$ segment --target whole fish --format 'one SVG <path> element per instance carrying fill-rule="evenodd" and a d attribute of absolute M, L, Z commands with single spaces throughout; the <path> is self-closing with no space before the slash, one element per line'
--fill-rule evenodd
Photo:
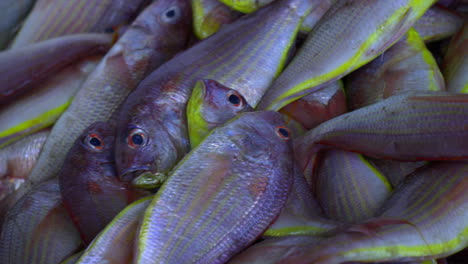
<path fill-rule="evenodd" d="M 241 14 L 241 13 L 235 11 L 230 9 L 230 8 L 216 0 L 191 0 L 192 7 L 193 13 L 193 20 L 194 32 L 196 36 L 200 39 L 206 38 L 217 32 L 223 25 L 228 24 L 236 20 Z"/>
<path fill-rule="evenodd" d="M 334 220 L 349 223 L 354 223 L 365 220 L 373 216 L 389 196 L 392 190 L 390 183 L 384 176 L 361 155 L 341 150 L 331 149 L 320 155 L 320 160 L 317 165 L 315 175 L 313 176 L 315 181 L 313 185 L 317 199 L 324 211 L 325 215 Z"/>
<path fill-rule="evenodd" d="M 462 94 L 454 94 L 442 92 L 422 92 L 412 93 L 408 92 L 401 95 L 395 95 L 375 104 L 347 113 L 323 123 L 295 141 L 295 152 L 296 158 L 303 169 L 307 167 L 307 163 L 312 155 L 323 147 L 328 146 L 360 153 L 372 157 L 393 159 L 405 161 L 449 159 L 468 159 L 468 95 Z"/>
<path fill-rule="evenodd" d="M 253 242 L 273 221 L 280 212 L 289 194 L 293 180 L 291 149 L 288 142 L 289 134 L 279 113 L 268 111 L 243 113 L 223 126 L 212 131 L 199 146 L 190 152 L 177 166 L 158 192 L 146 211 L 139 233 L 136 255 L 134 262 L 143 264 L 148 263 L 223 263 Z"/>
<path fill-rule="evenodd" d="M 35 0 L 27 0 L 23 1 L 13 0 L 4 0 L 0 2 L 0 17 L 2 18 L 0 21 L 0 50 L 6 47 L 18 29 L 22 21 L 26 16 L 34 4 Z"/>
<path fill-rule="evenodd" d="M 378 57 L 371 62 L 352 73 L 347 77 L 346 88 L 348 99 L 348 104 L 351 109 L 357 109 L 375 103 L 393 95 L 406 91 L 441 91 L 445 90 L 444 80 L 436 61 L 429 50 L 426 47 L 421 37 L 414 29 L 410 29 L 404 37 Z"/>
<path fill-rule="evenodd" d="M 27 180 L 27 177 L 35 164 L 46 139 L 49 134 L 50 130 L 44 130 L 28 136 L 4 148 L 0 148 L 0 200 L 2 204 L 4 197 L 18 189 L 23 182 Z M 0 211 L 0 215 L 2 215 L 1 209 Z"/>
<path fill-rule="evenodd" d="M 447 89 L 448 91 L 455 92 L 468 93 L 468 75 L 466 74 L 468 71 L 468 20 L 465 19 L 464 24 L 457 34 L 453 36 L 451 40 L 446 54 L 443 62 L 442 69 L 445 78 Z"/>
<path fill-rule="evenodd" d="M 36 87 L 42 81 L 48 77 L 56 73 L 64 67 L 84 57 L 105 53 L 112 46 L 112 37 L 108 34 L 94 34 L 88 33 L 61 37 L 49 40 L 22 48 L 14 49 L 0 52 L 0 80 L 2 84 L 0 88 L 0 104 L 4 105 L 12 102 L 15 98 Z"/>
<path fill-rule="evenodd" d="M 468 246 L 467 226 L 468 222 L 468 191 L 468 162 L 435 162 L 418 170 L 404 180 L 395 190 L 391 196 L 384 204 L 377 217 L 353 226 L 303 250 L 282 263 L 293 263 L 297 264 L 310 263 L 318 264 L 333 263 L 407 261 L 413 261 L 445 257 L 460 251 Z"/>
<path fill-rule="evenodd" d="M 321 1 L 313 0 L 286 0 L 276 2 L 252 14 L 245 16 L 222 28 L 219 32 L 184 51 L 149 75 L 127 99 L 123 105 L 119 119 L 116 153 L 119 177 L 129 181 L 146 174 L 152 174 L 161 182 L 166 179 L 168 173 L 189 150 L 189 141 L 186 123 L 186 106 L 196 82 L 201 79 L 212 79 L 241 93 L 253 108 L 283 67 L 289 50 L 293 44 L 302 20 Z"/>
<path fill-rule="evenodd" d="M 82 135 L 77 139 L 67 155 L 63 166 L 58 174 L 60 189 L 64 205 L 70 214 L 73 221 L 79 230 L 84 243 L 89 244 L 100 231 L 125 207 L 140 196 L 140 193 L 127 184 L 119 181 L 116 174 L 114 158 L 113 156 L 115 136 L 115 129 L 106 123 L 102 122 L 95 122 L 83 131 Z"/>
<path fill-rule="evenodd" d="M 272 85 L 256 107 L 258 109 L 279 110 L 287 104 L 321 88 L 328 83 L 338 79 L 370 61 L 396 42 L 432 4 L 435 0 L 420 1 L 408 0 L 389 1 L 385 0 L 346 0 L 337 1 L 319 22 L 308 36 L 303 45 L 289 65 Z"/>
<path fill-rule="evenodd" d="M 31 263 L 40 264 L 45 264 L 58 263 L 75 253 L 81 247 L 81 240 L 79 234 L 65 209 L 62 204 L 58 181 L 54 179 L 43 183 L 32 190 L 19 200 L 12 209 L 8 211 L 2 230 L 0 237 L 0 263 L 5 264 Z"/>
<path fill-rule="evenodd" d="M 109 264 L 125 264 L 132 263 L 133 253 L 137 230 L 139 224 L 145 210 L 153 198 L 154 197 L 150 196 L 139 200 L 129 205 L 116 216 L 88 247 L 83 253 L 76 264 L 100 264 L 104 263 Z"/>
<path fill-rule="evenodd" d="M 185 47 L 190 33 L 190 4 L 184 0 L 163 0 L 154 2 L 143 11 L 114 46 L 90 75 L 74 98 L 67 110 L 59 119 L 53 128 L 36 165 L 29 177 L 36 183 L 48 178 L 54 177 L 63 163 L 65 156 L 77 138 L 85 128 L 97 121 L 108 121 L 117 117 L 112 115 L 127 96 L 147 74 Z"/>
<path fill-rule="evenodd" d="M 192 149 L 197 146 L 206 136 L 211 130 L 225 123 L 236 116 L 239 112 L 253 111 L 252 107 L 248 104 L 243 96 L 238 92 L 223 85 L 216 81 L 206 79 L 197 82 L 194 87 L 190 98 L 187 105 L 187 124 L 191 146 Z"/>
<path fill-rule="evenodd" d="M 66 109 L 77 92 L 88 76 L 96 67 L 103 56 L 94 56 L 86 58 L 67 67 L 45 80 L 31 91 L 25 94 L 20 98 L 0 109 L 0 148 L 1 148 L 27 135 L 53 124 Z"/>
<path fill-rule="evenodd" d="M 280 110 L 280 112 L 285 114 L 296 120 L 308 130 L 318 125 L 323 122 L 347 112 L 346 99 L 345 92 L 341 81 L 336 81 L 320 90 L 303 97 L 287 105 Z"/>
<path fill-rule="evenodd" d="M 463 17 L 459 14 L 443 7 L 438 5 L 434 5 L 426 11 L 422 17 L 416 21 L 414 25 L 414 29 L 418 32 L 421 37 L 426 43 L 431 42 L 437 41 L 451 36 L 457 32 L 461 27 L 463 23 Z"/>
<path fill-rule="evenodd" d="M 144 0 L 133 0 L 129 1 L 123 0 L 83 0 L 79 1 L 59 0 L 38 0 L 12 43 L 12 48 L 22 47 L 22 46 L 65 35 L 90 32 L 103 33 L 107 31 L 111 28 L 120 26 L 124 24 L 130 24 L 140 9 L 144 7 L 148 1 Z"/>

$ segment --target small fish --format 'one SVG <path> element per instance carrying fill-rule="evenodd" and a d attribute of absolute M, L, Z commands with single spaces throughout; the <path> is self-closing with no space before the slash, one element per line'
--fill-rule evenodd
<path fill-rule="evenodd" d="M 261 100 L 256 109 L 278 110 L 293 101 L 322 88 L 330 82 L 337 80 L 373 59 L 395 43 L 436 0 L 430 0 L 424 1 L 406 0 L 389 1 L 385 0 L 343 0 L 335 3 L 314 28 L 308 36 L 300 50 L 288 66 L 275 81 Z"/>
<path fill-rule="evenodd" d="M 155 2 L 146 8 L 136 19 L 119 40 L 106 55 L 97 67 L 90 75 L 74 98 L 67 110 L 63 113 L 54 126 L 35 167 L 31 173 L 30 178 L 33 184 L 55 176 L 63 163 L 66 154 L 70 149 L 75 141 L 84 129 L 96 121 L 115 121 L 116 116 L 114 113 L 128 95 L 145 76 L 185 47 L 189 38 L 191 17 L 189 12 L 190 6 L 186 0 L 163 0 Z"/>
<path fill-rule="evenodd" d="M 288 51 L 292 47 L 302 20 L 321 0 L 288 0 L 276 2 L 254 13 L 247 15 L 224 27 L 218 32 L 181 53 L 163 65 L 142 81 L 136 90 L 130 94 L 123 105 L 119 118 L 116 151 L 116 159 L 119 177 L 129 182 L 135 178 L 150 174 L 156 181 L 163 182 L 168 174 L 177 163 L 190 149 L 186 120 L 186 107 L 192 91 L 197 81 L 204 79 L 214 80 L 241 93 L 249 104 L 254 107 L 285 64 Z"/>
<path fill-rule="evenodd" d="M 112 37 L 108 34 L 98 34 L 88 33 L 61 37 L 20 48 L 0 52 L 0 80 L 2 84 L 0 88 L 0 104 L 10 103 L 19 96 L 30 90 L 35 88 L 40 82 L 55 74 L 64 67 L 84 57 L 100 54 L 104 54 L 112 45 Z"/>
<path fill-rule="evenodd" d="M 132 263 L 133 253 L 137 230 L 144 212 L 154 197 L 150 196 L 139 200 L 129 205 L 119 213 L 93 241 L 82 254 L 76 264 L 125 264 Z"/>
<path fill-rule="evenodd" d="M 216 0 L 191 0 L 193 13 L 193 17 L 194 33 L 199 39 L 203 39 L 208 37 L 217 32 L 223 25 L 228 24 L 234 21 L 239 17 L 240 17 L 241 13 L 231 10 L 230 8 Z"/>
<path fill-rule="evenodd" d="M 197 82 L 193 90 L 187 105 L 187 124 L 191 146 L 191 148 L 195 148 L 206 136 L 211 130 L 225 123 L 236 116 L 239 113 L 254 110 L 246 101 L 244 97 L 238 92 L 223 85 L 216 81 L 206 79 Z"/>
<path fill-rule="evenodd" d="M 465 20 L 464 24 L 460 30 L 453 36 L 451 40 L 446 54 L 443 62 L 442 69 L 445 79 L 448 91 L 462 93 L 468 93 L 468 74 L 466 74 L 468 71 L 468 21 Z"/>
<path fill-rule="evenodd" d="M 191 151 L 178 165 L 158 192 L 147 209 L 139 232 L 135 263 L 224 263 L 257 239 L 279 214 L 289 194 L 293 180 L 291 145 L 288 141 L 290 136 L 280 114 L 272 111 L 242 113 L 223 126 L 212 131 L 199 146 Z"/>
<path fill-rule="evenodd" d="M 86 58 L 63 69 L 36 86 L 33 90 L 19 98 L 12 103 L 5 106 L 0 109 L 0 148 L 1 148 L 27 135 L 49 126 L 53 124 L 66 109 L 77 92 L 88 76 L 96 67 L 103 56 L 95 56 Z"/>
<path fill-rule="evenodd" d="M 22 21 L 26 16 L 34 4 L 35 0 L 17 1 L 19 0 L 4 0 L 0 2 L 0 16 L 2 19 L 0 22 L 0 50 L 6 47 L 10 41 L 14 36 L 20 25 Z"/>
<path fill-rule="evenodd" d="M 316 166 L 313 185 L 317 199 L 326 216 L 337 221 L 349 223 L 356 223 L 367 219 L 373 216 L 382 205 L 385 200 L 389 197 L 392 190 L 390 183 L 384 176 L 361 155 L 337 149 L 330 149 L 320 155 L 320 160 Z"/>
<path fill-rule="evenodd" d="M 45 182 L 37 186 L 20 199 L 11 210 L 8 211 L 0 236 L 0 263 L 5 264 L 31 263 L 40 264 L 44 264 L 59 263 L 79 250 L 81 246 L 81 240 L 79 234 L 65 208 L 63 206 L 58 181 L 54 179 Z"/>
<path fill-rule="evenodd" d="M 78 229 L 85 244 L 89 244 L 100 231 L 124 208 L 133 201 L 137 199 L 140 195 L 137 191 L 126 183 L 120 182 L 116 174 L 114 158 L 113 154 L 115 137 L 115 129 L 106 123 L 102 122 L 95 122 L 83 131 L 82 135 L 77 139 L 65 158 L 65 162 L 58 174 L 60 189 L 64 205 Z"/>
<path fill-rule="evenodd" d="M 463 24 L 463 17 L 460 15 L 443 7 L 438 5 L 434 5 L 426 11 L 422 17 L 417 20 L 413 27 L 418 33 L 424 41 L 426 43 L 437 41 L 451 36 L 459 31 L 459 30 Z"/>
<path fill-rule="evenodd" d="M 308 263 L 323 264 L 357 262 L 413 261 L 445 257 L 460 251 L 468 246 L 468 215 L 465 210 L 468 202 L 468 162 L 435 162 L 425 167 L 419 169 L 405 179 L 395 190 L 379 211 L 376 217 L 352 226 L 302 250 L 302 252 L 280 263 L 288 263 L 303 264 Z"/>
<path fill-rule="evenodd" d="M 309 130 L 323 122 L 347 112 L 346 97 L 342 82 L 340 81 L 336 81 L 319 90 L 301 98 L 287 105 L 280 110 L 280 112 L 289 116 L 300 123 L 305 128 Z"/>
<path fill-rule="evenodd" d="M 351 109 L 357 109 L 375 103 L 393 95 L 408 91 L 441 91 L 445 90 L 444 79 L 434 58 L 431 53 L 426 47 L 418 32 L 411 28 L 403 38 L 371 62 L 352 73 L 347 77 L 346 90 L 348 97 L 348 104 Z"/>
<path fill-rule="evenodd" d="M 312 155 L 321 149 L 327 146 L 355 152 L 377 158 L 394 159 L 404 161 L 462 159 L 468 159 L 468 95 L 439 92 L 422 92 L 412 93 L 408 92 L 401 95 L 395 95 L 375 104 L 347 113 L 325 122 L 313 129 L 303 136 L 295 141 L 295 155 L 302 169 L 307 168 L 307 163 Z"/>
<path fill-rule="evenodd" d="M 88 32 L 103 33 L 114 27 L 131 22 L 139 10 L 144 7 L 148 1 L 142 0 L 134 0 L 130 1 L 122 0 L 83 0 L 79 1 L 59 0 L 37 0 L 34 6 L 14 40 L 11 46 L 13 48 L 23 47 L 30 44 L 61 36 Z"/>

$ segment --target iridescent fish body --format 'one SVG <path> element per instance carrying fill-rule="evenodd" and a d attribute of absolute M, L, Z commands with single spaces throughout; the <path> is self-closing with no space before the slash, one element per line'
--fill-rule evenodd
<path fill-rule="evenodd" d="M 426 43 L 440 40 L 449 37 L 458 32 L 461 27 L 463 23 L 463 17 L 459 14 L 450 10 L 437 5 L 435 5 L 427 10 L 421 18 L 417 20 L 414 25 L 414 29 L 418 32 L 421 37 Z"/>
<path fill-rule="evenodd" d="M 200 145 L 189 153 L 179 164 L 155 196 L 145 213 L 139 233 L 135 262 L 143 264 L 150 263 L 224 263 L 234 255 L 256 240 L 273 221 L 277 217 L 287 198 L 293 182 L 292 159 L 289 141 L 290 135 L 279 113 L 268 111 L 243 113 L 223 126 L 217 128 L 210 133 Z"/>

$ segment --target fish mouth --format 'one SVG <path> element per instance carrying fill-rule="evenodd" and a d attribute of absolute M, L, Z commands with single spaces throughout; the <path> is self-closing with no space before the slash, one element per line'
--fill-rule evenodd
<path fill-rule="evenodd" d="M 167 175 L 163 173 L 153 173 L 149 171 L 146 171 L 141 174 L 132 180 L 132 185 L 138 188 L 145 189 L 154 189 L 158 188 L 166 181 L 167 177 Z"/>

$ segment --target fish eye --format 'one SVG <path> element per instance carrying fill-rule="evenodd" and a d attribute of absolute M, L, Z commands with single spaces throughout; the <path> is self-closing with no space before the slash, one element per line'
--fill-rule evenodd
<path fill-rule="evenodd" d="M 162 21 L 166 23 L 175 23 L 181 15 L 180 9 L 176 6 L 174 6 L 164 11 L 164 12 L 162 15 Z"/>
<path fill-rule="evenodd" d="M 141 129 L 138 128 L 136 129 L 131 130 L 127 138 L 127 145 L 133 148 L 138 148 L 143 146 L 146 145 L 147 141 L 147 137 L 145 132 Z"/>
<path fill-rule="evenodd" d="M 105 145 L 103 141 L 99 135 L 93 133 L 88 135 L 84 138 L 84 144 L 93 150 L 100 151 L 101 151 L 104 149 L 104 145 Z"/>
<path fill-rule="evenodd" d="M 276 134 L 281 138 L 285 140 L 289 140 L 290 138 L 290 134 L 291 134 L 289 129 L 283 126 L 280 126 L 276 128 Z"/>
<path fill-rule="evenodd" d="M 230 92 L 228 95 L 228 100 L 234 107 L 239 108 L 243 108 L 244 106 L 243 99 L 240 94 L 239 94 L 235 92 Z"/>

